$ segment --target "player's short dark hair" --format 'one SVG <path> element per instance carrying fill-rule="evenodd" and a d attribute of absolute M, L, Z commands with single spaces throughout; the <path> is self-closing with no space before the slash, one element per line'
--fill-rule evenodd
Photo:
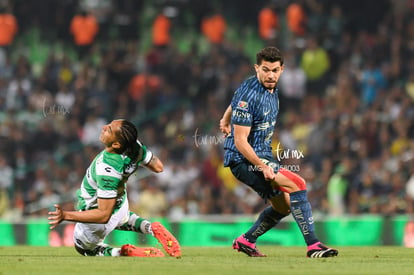
<path fill-rule="evenodd" d="M 264 48 L 257 53 L 256 56 L 256 64 L 260 65 L 263 61 L 271 62 L 275 62 L 280 61 L 280 63 L 282 66 L 284 62 L 283 57 L 279 49 L 275 47 L 270 46 L 265 48 Z"/>
<path fill-rule="evenodd" d="M 122 154 L 123 153 L 129 156 L 133 155 L 135 152 L 137 147 L 137 143 L 138 131 L 134 124 L 131 122 L 127 120 L 122 119 L 121 121 L 121 125 L 119 130 L 116 134 L 118 141 L 121 145 L 121 146 L 117 152 L 118 153 Z"/>

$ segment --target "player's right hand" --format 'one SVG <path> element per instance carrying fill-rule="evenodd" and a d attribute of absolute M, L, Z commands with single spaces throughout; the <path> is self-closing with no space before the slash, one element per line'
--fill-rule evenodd
<path fill-rule="evenodd" d="M 48 212 L 49 217 L 48 218 L 50 226 L 50 229 L 54 229 L 57 225 L 63 221 L 63 212 L 60 206 L 61 205 L 56 204 L 54 205 L 55 209 L 56 210 Z"/>
<path fill-rule="evenodd" d="M 263 174 L 266 181 L 273 181 L 275 177 L 275 174 L 273 168 L 269 166 L 265 165 L 264 166 L 262 169 Z"/>
<path fill-rule="evenodd" d="M 230 123 L 223 118 L 220 120 L 219 127 L 221 132 L 226 136 L 230 134 L 231 130 L 231 128 Z"/>

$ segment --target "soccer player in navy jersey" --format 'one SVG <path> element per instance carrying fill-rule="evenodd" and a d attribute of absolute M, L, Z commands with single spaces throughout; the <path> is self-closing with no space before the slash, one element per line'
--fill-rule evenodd
<path fill-rule="evenodd" d="M 233 242 L 233 249 L 253 257 L 265 257 L 256 247 L 256 242 L 259 237 L 279 223 L 283 218 L 291 213 L 297 223 L 307 245 L 307 257 L 317 258 L 338 256 L 338 250 L 329 248 L 320 242 L 315 233 L 311 207 L 307 197 L 306 184 L 302 177 L 280 166 L 272 153 L 271 143 L 277 120 L 277 116 L 279 109 L 279 103 L 277 91 L 277 83 L 283 71 L 283 58 L 279 50 L 274 47 L 266 47 L 256 54 L 255 75 L 244 81 L 236 91 L 229 106 L 220 121 L 220 130 L 227 135 L 224 144 L 225 155 L 224 160 L 224 165 L 230 168 L 236 178 L 253 189 L 266 201 L 270 201 L 270 205 L 262 211 L 257 220 L 248 231 L 237 238 Z"/>

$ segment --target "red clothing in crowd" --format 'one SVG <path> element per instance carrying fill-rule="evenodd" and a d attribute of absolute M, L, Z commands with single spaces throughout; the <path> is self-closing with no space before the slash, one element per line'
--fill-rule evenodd
<path fill-rule="evenodd" d="M 18 27 L 17 21 L 14 15 L 6 13 L 2 13 L 1 15 L 0 13 L 0 46 L 7 46 L 11 44 L 13 42 L 15 34 L 17 33 Z"/>
<path fill-rule="evenodd" d="M 90 14 L 84 15 L 80 14 L 74 16 L 71 22 L 70 30 L 73 35 L 75 44 L 79 46 L 89 45 L 93 43 L 96 35 L 97 35 L 99 28 L 97 21 L 94 15 Z"/>

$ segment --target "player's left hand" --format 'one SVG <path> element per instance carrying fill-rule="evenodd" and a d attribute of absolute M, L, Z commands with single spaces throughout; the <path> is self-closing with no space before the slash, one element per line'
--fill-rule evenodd
<path fill-rule="evenodd" d="M 49 217 L 48 218 L 50 226 L 50 229 L 54 229 L 57 225 L 63 221 L 63 212 L 60 206 L 61 205 L 55 204 L 54 207 L 55 207 L 55 211 L 52 211 L 48 212 Z"/>

